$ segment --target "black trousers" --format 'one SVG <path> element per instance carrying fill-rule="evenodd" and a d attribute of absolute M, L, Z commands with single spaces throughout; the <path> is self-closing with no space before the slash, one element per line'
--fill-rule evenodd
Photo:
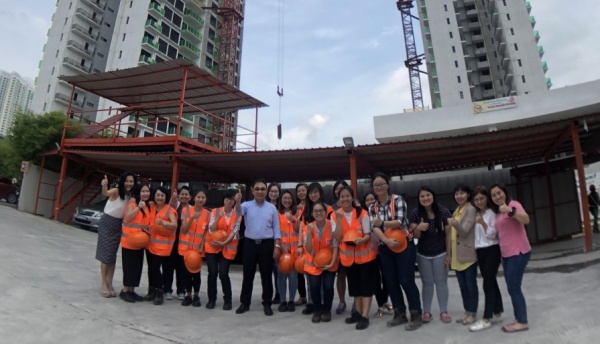
<path fill-rule="evenodd" d="M 201 274 L 200 272 L 196 273 L 192 273 L 185 269 L 184 276 L 184 283 L 186 292 L 191 293 L 193 288 L 194 294 L 198 294 L 200 289 L 201 281 Z"/>
<path fill-rule="evenodd" d="M 248 306 L 251 304 L 253 285 L 256 269 L 258 263 L 261 279 L 262 289 L 262 300 L 264 305 L 271 305 L 273 296 L 273 285 L 271 277 L 273 269 L 273 263 L 274 239 L 254 240 L 246 237 L 244 240 L 243 263 L 243 280 L 240 298 L 240 302 Z"/>
<path fill-rule="evenodd" d="M 221 251 L 217 254 L 211 254 L 207 253 L 205 258 L 208 268 L 208 285 L 207 292 L 209 301 L 216 301 L 217 295 L 217 276 L 220 280 L 223 293 L 223 298 L 224 302 L 232 303 L 232 292 L 231 281 L 229 275 L 229 270 L 231 261 L 225 258 Z"/>
<path fill-rule="evenodd" d="M 163 284 L 163 279 L 161 269 L 162 267 L 164 270 L 164 262 L 168 257 L 159 256 L 152 253 L 146 249 L 146 254 L 148 269 L 148 277 L 149 287 L 159 289 L 163 289 L 164 285 Z"/>
<path fill-rule="evenodd" d="M 163 274 L 163 279 L 164 289 L 165 293 L 173 293 L 172 284 L 173 286 L 173 277 L 175 272 L 176 280 L 176 288 L 177 294 L 185 293 L 185 278 L 187 270 L 186 269 L 183 261 L 183 257 L 178 253 L 178 245 L 174 245 L 170 255 L 164 259 Z"/>
<path fill-rule="evenodd" d="M 123 285 L 126 287 L 139 287 L 143 269 L 144 251 L 143 249 L 137 250 L 128 249 L 122 247 L 122 256 L 123 278 Z"/>
<path fill-rule="evenodd" d="M 301 298 L 305 298 L 307 297 L 307 293 L 305 276 L 304 274 L 298 273 L 298 291 L 299 295 Z"/>
<path fill-rule="evenodd" d="M 476 249 L 479 266 L 483 279 L 483 286 L 485 298 L 484 315 L 482 316 L 486 319 L 492 319 L 493 315 L 503 313 L 503 305 L 501 293 L 497 281 L 497 275 L 501 261 L 501 254 L 499 245 L 493 245 L 488 247 Z"/>
<path fill-rule="evenodd" d="M 375 296 L 378 307 L 382 307 L 388 300 L 388 295 L 386 283 L 384 279 L 379 255 L 377 255 L 376 262 L 377 267 L 376 278 L 376 287 Z"/>

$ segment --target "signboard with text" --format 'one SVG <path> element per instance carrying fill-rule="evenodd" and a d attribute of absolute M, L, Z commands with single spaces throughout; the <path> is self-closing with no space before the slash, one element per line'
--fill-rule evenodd
<path fill-rule="evenodd" d="M 495 99 L 477 102 L 473 102 L 472 105 L 473 113 L 477 114 L 485 112 L 500 110 L 517 107 L 517 96 L 511 96 L 509 97 L 499 98 Z"/>

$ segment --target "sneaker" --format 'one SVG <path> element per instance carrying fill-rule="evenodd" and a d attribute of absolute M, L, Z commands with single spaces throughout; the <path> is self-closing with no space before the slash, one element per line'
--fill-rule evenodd
<path fill-rule="evenodd" d="M 172 294 L 173 293 L 165 293 L 164 298 L 167 300 L 171 300 L 173 299 Z"/>
<path fill-rule="evenodd" d="M 356 327 L 354 327 L 358 330 L 363 330 L 369 327 L 369 319 L 365 317 L 361 316 L 359 321 L 356 323 Z"/>
<path fill-rule="evenodd" d="M 306 304 L 306 307 L 302 310 L 302 314 L 307 315 L 312 314 L 314 312 L 313 305 L 311 304 Z"/>
<path fill-rule="evenodd" d="M 481 331 L 487 329 L 491 327 L 491 322 L 486 322 L 481 319 L 479 320 L 477 320 L 476 323 L 469 327 L 469 331 L 472 332 L 476 332 Z"/>
<path fill-rule="evenodd" d="M 187 296 L 185 297 L 184 298 L 184 299 L 181 304 L 183 306 L 188 306 L 192 304 L 192 298 L 188 296 Z"/>
<path fill-rule="evenodd" d="M 215 301 L 211 300 L 209 300 L 206 305 L 205 307 L 208 309 L 214 309 L 215 307 Z"/>
<path fill-rule="evenodd" d="M 281 312 L 287 312 L 288 310 L 288 306 L 287 302 L 281 302 L 279 306 L 278 307 L 278 311 Z"/>
<path fill-rule="evenodd" d="M 393 319 L 388 321 L 386 324 L 387 327 L 393 327 L 408 323 L 408 319 L 405 312 L 402 312 L 396 309 L 394 311 L 394 315 Z"/>
<path fill-rule="evenodd" d="M 193 297 L 192 304 L 193 307 L 201 307 L 201 303 L 200 299 L 198 295 L 194 295 Z"/>
<path fill-rule="evenodd" d="M 295 312 L 295 303 L 293 301 L 289 301 L 288 304 L 287 311 L 290 312 Z"/>
<path fill-rule="evenodd" d="M 185 293 L 179 293 L 178 296 L 178 300 L 184 300 L 185 296 Z"/>

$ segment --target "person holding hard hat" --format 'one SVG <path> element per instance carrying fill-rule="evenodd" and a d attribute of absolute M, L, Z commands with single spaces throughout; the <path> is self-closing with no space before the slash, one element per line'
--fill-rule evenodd
<path fill-rule="evenodd" d="M 143 297 L 134 292 L 134 288 L 139 286 L 143 268 L 144 250 L 149 240 L 148 234 L 150 227 L 149 199 L 152 193 L 148 184 L 141 184 L 135 190 L 134 197 L 129 200 L 126 208 L 122 226 L 121 247 L 123 275 L 123 288 L 118 296 L 123 300 L 130 303 L 143 301 Z"/>
<path fill-rule="evenodd" d="M 297 253 L 299 232 L 300 223 L 298 219 L 298 213 L 293 195 L 291 191 L 285 190 L 280 195 L 278 203 L 278 208 L 281 236 L 282 247 L 281 254 L 289 254 L 295 258 Z M 281 271 L 278 274 L 277 288 L 281 297 L 281 303 L 278 308 L 278 311 L 283 312 L 289 311 L 291 312 L 295 311 L 295 306 L 294 301 L 296 292 L 298 285 L 297 273 L 293 268 L 290 273 L 286 274 Z M 289 298 L 287 298 L 286 288 L 289 281 Z"/>

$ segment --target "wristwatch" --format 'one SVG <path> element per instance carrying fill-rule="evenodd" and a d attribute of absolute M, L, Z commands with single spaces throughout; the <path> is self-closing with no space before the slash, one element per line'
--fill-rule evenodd
<path fill-rule="evenodd" d="M 508 213 L 506 214 L 510 217 L 513 217 L 515 214 L 517 209 L 515 208 L 517 207 L 512 207 L 512 210 Z"/>

